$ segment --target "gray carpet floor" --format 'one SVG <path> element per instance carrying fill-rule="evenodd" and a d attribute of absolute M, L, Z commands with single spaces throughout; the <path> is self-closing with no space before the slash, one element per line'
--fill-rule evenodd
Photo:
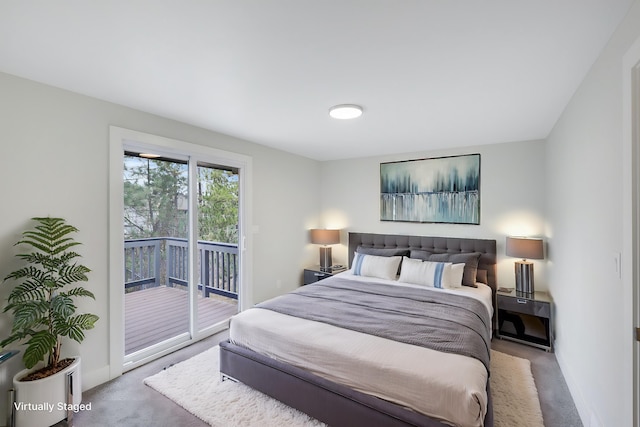
<path fill-rule="evenodd" d="M 566 383 L 554 354 L 532 347 L 510 341 L 493 338 L 491 349 L 514 356 L 527 359 L 531 362 L 531 367 L 539 397 L 544 420 L 545 427 L 583 427 L 582 423 Z"/>
<path fill-rule="evenodd" d="M 157 392 L 143 384 L 143 379 L 158 372 L 163 368 L 187 359 L 215 345 L 226 338 L 226 334 L 222 333 L 207 339 L 126 373 L 120 377 L 83 393 L 83 402 L 92 404 L 91 411 L 80 412 L 75 416 L 74 425 L 78 427 L 145 427 L 149 426 L 164 427 L 204 427 L 206 424 Z M 534 377 L 539 394 L 544 419 L 546 427 L 578 427 L 582 424 L 554 354 L 513 342 L 494 339 L 492 346 L 494 350 L 530 360 Z M 61 426 L 67 425 L 63 422 Z"/>

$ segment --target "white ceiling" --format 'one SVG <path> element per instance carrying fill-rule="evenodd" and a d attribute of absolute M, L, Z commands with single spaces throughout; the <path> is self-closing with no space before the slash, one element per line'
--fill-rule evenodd
<path fill-rule="evenodd" d="M 545 138 L 631 4 L 633 0 L 254 0 L 201 1 L 129 0 L 0 0 L 0 71 L 17 75 L 319 160 L 346 158 Z M 365 114 L 352 122 L 329 119 L 328 107 L 342 103 L 362 104 Z"/>

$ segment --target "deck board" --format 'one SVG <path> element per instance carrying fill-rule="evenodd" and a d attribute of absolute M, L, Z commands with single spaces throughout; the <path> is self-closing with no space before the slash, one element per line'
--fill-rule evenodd
<path fill-rule="evenodd" d="M 187 292 L 183 289 L 167 287 L 156 287 L 125 294 L 125 354 L 129 354 L 178 335 L 187 332 L 189 322 Z M 198 296 L 198 330 L 225 320 L 237 313 L 237 301 L 212 298 L 205 298 Z"/>

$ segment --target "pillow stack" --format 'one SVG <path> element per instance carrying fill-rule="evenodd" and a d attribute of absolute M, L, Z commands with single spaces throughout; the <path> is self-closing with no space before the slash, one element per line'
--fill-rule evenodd
<path fill-rule="evenodd" d="M 478 269 L 479 259 L 481 254 L 477 252 L 463 253 L 437 253 L 421 250 L 411 250 L 395 248 L 364 248 L 359 246 L 356 251 L 351 270 L 354 275 L 379 278 L 390 280 L 396 280 L 399 274 L 399 281 L 402 282 L 444 289 L 450 289 L 462 286 L 476 287 L 476 281 L 486 282 L 486 271 Z"/>
<path fill-rule="evenodd" d="M 420 259 L 425 261 L 436 262 L 465 263 L 464 272 L 462 282 L 462 286 L 476 287 L 479 259 L 481 255 L 479 252 L 459 253 L 435 253 L 419 250 L 411 250 L 410 255 L 411 259 Z M 486 279 L 486 271 L 485 273 L 485 281 Z"/>

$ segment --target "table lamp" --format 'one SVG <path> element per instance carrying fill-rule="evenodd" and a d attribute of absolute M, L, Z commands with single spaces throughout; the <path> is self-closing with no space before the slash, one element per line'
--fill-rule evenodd
<path fill-rule="evenodd" d="M 311 243 L 323 245 L 320 249 L 320 265 L 321 269 L 330 269 L 332 265 L 332 258 L 331 249 L 328 245 L 336 244 L 340 243 L 340 235 L 339 230 L 325 229 L 310 229 L 311 239 Z"/>
<path fill-rule="evenodd" d="M 511 257 L 522 258 L 522 261 L 515 261 L 516 292 L 521 292 L 527 294 L 534 294 L 534 274 L 533 263 L 526 259 L 543 259 L 543 240 L 538 238 L 514 237 L 506 237 L 506 255 Z"/>

